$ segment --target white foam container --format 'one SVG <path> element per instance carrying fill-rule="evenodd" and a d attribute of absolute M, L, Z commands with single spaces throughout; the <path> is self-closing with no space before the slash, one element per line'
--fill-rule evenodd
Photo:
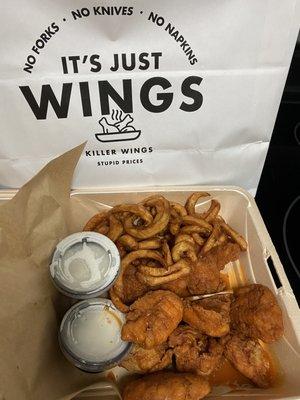
<path fill-rule="evenodd" d="M 4 202 L 11 199 L 17 192 L 17 190 L 10 190 L 0 189 L 0 203 Z"/>
<path fill-rule="evenodd" d="M 170 186 L 168 187 L 99 189 L 73 190 L 71 196 L 73 201 L 88 204 L 87 210 L 105 210 L 117 204 L 138 202 L 147 196 L 155 193 L 163 195 L 170 200 L 184 203 L 188 195 L 196 191 L 207 191 L 221 203 L 221 214 L 231 226 L 243 234 L 249 244 L 249 251 L 242 253 L 239 261 L 232 263 L 226 267 L 232 286 L 242 285 L 246 282 L 256 282 L 268 286 L 274 293 L 283 311 L 285 330 L 284 338 L 271 346 L 279 361 L 283 376 L 282 382 L 274 388 L 267 389 L 249 388 L 237 391 L 230 391 L 217 388 L 208 396 L 213 399 L 227 400 L 240 398 L 246 400 L 263 399 L 267 400 L 276 399 L 300 399 L 300 311 L 281 262 L 278 256 L 253 198 L 249 193 L 238 187 L 204 186 Z M 122 368 L 116 367 L 112 371 L 117 380 L 121 383 L 128 372 Z M 269 257 L 272 261 L 280 282 L 277 288 L 267 261 Z M 0 191 L 0 201 L 6 201 L 14 195 L 17 191 Z M 206 200 L 196 207 L 199 210 L 206 208 L 210 200 Z M 87 211 L 86 219 L 90 217 L 90 211 Z"/>
<path fill-rule="evenodd" d="M 226 398 L 226 400 L 241 398 L 245 400 L 250 399 L 300 399 L 300 311 L 281 262 L 277 254 L 253 197 L 249 193 L 238 187 L 202 186 L 170 186 L 168 187 L 99 189 L 73 190 L 71 196 L 75 201 L 93 203 L 98 210 L 104 210 L 121 203 L 135 203 L 154 193 L 161 194 L 170 200 L 179 202 L 183 204 L 188 196 L 195 191 L 206 191 L 211 193 L 212 197 L 220 201 L 221 205 L 220 213 L 230 225 L 244 236 L 249 244 L 249 251 L 241 254 L 240 260 L 227 266 L 226 271 L 229 275 L 231 284 L 235 286 L 253 282 L 261 283 L 269 287 L 275 295 L 283 311 L 285 330 L 284 338 L 270 346 L 274 351 L 279 361 L 283 376 L 282 382 L 278 386 L 266 390 L 254 388 L 232 392 L 220 389 L 213 390 L 209 397 L 217 400 Z M 276 286 L 267 261 L 270 257 L 280 281 L 279 287 Z M 122 380 L 123 376 L 128 374 L 123 368 L 115 368 L 113 372 L 118 380 Z M 208 199 L 197 206 L 197 210 L 208 207 Z"/>

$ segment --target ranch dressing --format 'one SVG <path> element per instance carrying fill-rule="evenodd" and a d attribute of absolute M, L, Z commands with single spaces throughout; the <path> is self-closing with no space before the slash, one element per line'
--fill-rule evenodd
<path fill-rule="evenodd" d="M 113 283 L 117 277 L 120 265 L 120 259 L 118 251 L 116 247 L 112 241 L 103 235 L 93 232 L 80 232 L 69 236 L 62 240 L 57 246 L 54 253 L 50 267 L 51 276 L 58 289 L 68 296 L 83 299 L 97 296 L 107 290 Z"/>
<path fill-rule="evenodd" d="M 84 370 L 92 372 L 98 372 L 110 368 L 121 360 L 127 353 L 130 347 L 130 343 L 122 341 L 121 336 L 121 331 L 125 318 L 123 314 L 117 310 L 111 301 L 107 299 L 89 299 L 76 304 L 66 313 L 62 321 L 59 334 L 60 345 L 63 352 L 68 359 L 76 366 Z"/>

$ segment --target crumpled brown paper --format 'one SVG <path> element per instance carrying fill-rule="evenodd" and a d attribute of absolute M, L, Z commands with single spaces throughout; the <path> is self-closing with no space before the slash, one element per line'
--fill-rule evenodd
<path fill-rule="evenodd" d="M 70 189 L 73 173 L 84 146 L 83 144 L 55 159 L 43 168 L 37 175 L 21 188 L 13 199 L 0 206 L 0 400 L 37 400 L 68 399 L 73 396 L 69 395 L 94 382 L 99 381 L 99 375 L 81 372 L 66 361 L 58 347 L 57 334 L 61 317 L 70 304 L 70 300 L 61 296 L 53 286 L 49 276 L 49 261 L 55 246 L 63 237 L 74 231 L 75 224 L 71 221 L 70 202 Z"/>

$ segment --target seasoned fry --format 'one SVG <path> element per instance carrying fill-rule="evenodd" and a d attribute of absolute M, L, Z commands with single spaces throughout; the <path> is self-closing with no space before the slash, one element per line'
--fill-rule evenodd
<path fill-rule="evenodd" d="M 247 243 L 245 239 L 238 233 L 232 228 L 227 224 L 224 222 L 222 222 L 220 226 L 223 229 L 226 234 L 230 236 L 232 240 L 233 240 L 239 245 L 241 250 L 244 251 L 248 250 L 247 249 Z"/>
<path fill-rule="evenodd" d="M 138 267 L 139 271 L 145 274 L 145 275 L 158 276 L 166 276 L 178 271 L 179 270 L 185 268 L 188 264 L 184 262 L 177 262 L 166 269 L 161 267 L 153 267 L 145 265 L 142 265 Z"/>
<path fill-rule="evenodd" d="M 120 243 L 119 240 L 116 243 L 116 248 L 117 246 L 120 256 L 121 260 L 122 259 L 126 256 L 127 252 L 125 246 Z"/>
<path fill-rule="evenodd" d="M 123 226 L 121 222 L 113 215 L 110 215 L 109 218 L 109 230 L 107 234 L 108 237 L 114 242 L 122 235 L 123 231 Z"/>
<path fill-rule="evenodd" d="M 202 255 L 206 253 L 212 249 L 216 244 L 218 239 L 218 236 L 220 232 L 220 227 L 218 223 L 215 223 L 213 230 L 207 241 L 205 243 L 201 250 L 201 253 Z"/>
<path fill-rule="evenodd" d="M 138 248 L 141 249 L 151 249 L 149 250 L 159 249 L 161 246 L 161 240 L 156 238 L 151 238 L 153 239 L 149 239 L 139 242 L 138 243 Z"/>
<path fill-rule="evenodd" d="M 188 214 L 193 216 L 197 215 L 196 210 L 195 212 L 195 207 L 198 201 L 201 197 L 209 197 L 210 195 L 209 193 L 205 192 L 195 192 L 189 196 L 186 202 L 185 207 L 186 209 Z"/>
<path fill-rule="evenodd" d="M 178 203 L 174 202 L 170 202 L 170 205 L 173 210 L 180 216 L 182 217 L 187 215 L 187 211 L 185 207 L 182 205 Z"/>
<path fill-rule="evenodd" d="M 196 233 L 192 233 L 192 235 L 191 235 L 195 243 L 199 245 L 199 246 L 203 246 L 205 244 L 205 240 L 204 238 L 199 235 L 201 234 Z"/>
<path fill-rule="evenodd" d="M 148 207 L 150 208 L 150 212 L 153 217 L 156 215 L 156 211 L 155 207 Z"/>
<path fill-rule="evenodd" d="M 171 234 L 175 236 L 180 230 L 180 223 L 179 221 L 171 220 L 169 229 L 170 229 Z"/>
<path fill-rule="evenodd" d="M 191 242 L 185 241 L 183 241 L 178 243 L 173 247 L 171 252 L 173 260 L 176 262 L 180 260 L 182 258 L 187 258 L 191 260 L 192 262 L 196 262 L 197 260 L 197 256 L 195 250 L 195 246 L 190 243 Z"/>
<path fill-rule="evenodd" d="M 181 233 L 190 235 L 194 233 L 198 233 L 203 235 L 205 236 L 209 236 L 210 232 L 206 228 L 198 226 L 188 225 L 186 226 L 181 227 L 180 232 Z"/>
<path fill-rule="evenodd" d="M 101 226 L 97 228 L 97 232 L 104 235 L 107 235 L 109 231 L 109 227 L 108 225 L 104 225 L 102 226 Z"/>
<path fill-rule="evenodd" d="M 153 218 L 151 214 L 143 205 L 135 204 L 125 204 L 121 205 L 118 205 L 114 207 L 110 210 L 110 213 L 114 214 L 123 213 L 131 213 L 135 215 L 140 217 L 145 223 L 146 224 L 150 224 L 153 220 Z"/>
<path fill-rule="evenodd" d="M 169 229 L 170 233 L 174 236 L 175 236 L 179 233 L 180 229 L 180 225 L 181 223 L 180 219 L 176 219 L 172 217 L 170 218 Z"/>
<path fill-rule="evenodd" d="M 188 215 L 189 216 L 186 216 L 182 217 L 182 223 L 183 225 L 187 225 L 198 226 L 204 228 L 209 232 L 213 231 L 212 230 L 212 225 L 210 224 L 202 218 Z"/>
<path fill-rule="evenodd" d="M 154 206 L 157 212 L 153 221 L 149 225 L 145 226 L 135 227 L 133 223 L 132 217 L 126 218 L 124 222 L 124 228 L 126 232 L 135 237 L 139 239 L 147 239 L 152 237 L 156 235 L 162 231 L 166 228 L 169 222 L 170 218 L 170 206 L 168 201 L 164 197 L 160 196 L 153 196 L 150 198 L 146 199 L 143 203 L 144 206 Z"/>
<path fill-rule="evenodd" d="M 136 250 L 139 248 L 139 244 L 136 240 L 136 239 L 131 236 L 127 234 L 123 234 L 125 235 L 120 236 L 117 242 L 124 246 L 126 250 L 131 251 Z"/>
<path fill-rule="evenodd" d="M 177 235 L 175 239 L 175 244 L 176 244 L 180 242 L 185 241 L 189 242 L 194 245 L 195 243 L 195 242 L 192 236 L 191 236 L 187 234 L 181 233 Z"/>
<path fill-rule="evenodd" d="M 162 246 L 162 253 L 166 263 L 169 266 L 173 264 L 173 261 L 170 249 L 168 244 L 166 240 L 164 240 Z"/>
<path fill-rule="evenodd" d="M 169 229 L 172 235 L 176 235 L 179 231 L 180 229 L 181 217 L 177 214 L 175 210 L 171 208 L 170 211 L 170 224 Z"/>
<path fill-rule="evenodd" d="M 202 218 L 206 220 L 208 222 L 212 222 L 217 216 L 220 210 L 221 205 L 220 204 L 219 202 L 213 199 L 211 202 L 210 208 L 205 212 L 202 214 Z"/>
<path fill-rule="evenodd" d="M 178 234 L 178 233 L 180 229 L 180 225 L 182 217 L 187 215 L 187 211 L 186 211 L 185 207 L 178 203 L 174 202 L 170 202 L 171 210 L 170 230 L 171 234 L 175 235 Z"/>
<path fill-rule="evenodd" d="M 181 260 L 169 267 L 165 270 L 162 268 L 157 268 L 147 267 L 143 266 L 139 267 L 139 271 L 137 274 L 139 280 L 145 283 L 150 286 L 157 286 L 169 282 L 176 280 L 180 278 L 189 274 L 190 272 L 190 268 L 188 264 L 185 260 Z"/>
<path fill-rule="evenodd" d="M 109 292 L 109 293 L 111 300 L 113 303 L 117 308 L 119 310 L 124 313 L 126 313 L 129 311 L 129 307 L 125 304 L 122 301 L 119 297 L 115 292 L 114 288 L 111 288 Z"/>
<path fill-rule="evenodd" d="M 157 237 L 163 241 L 167 241 L 168 242 L 173 240 L 173 235 L 165 229 L 164 231 L 157 235 Z"/>
<path fill-rule="evenodd" d="M 174 268 L 174 265 L 176 264 L 174 264 L 167 269 L 166 269 L 159 267 L 143 265 L 140 265 L 138 268 L 139 272 L 143 274 L 144 275 L 149 275 L 154 277 L 158 277 L 170 275 L 172 273 L 177 271 L 179 269 Z"/>
<path fill-rule="evenodd" d="M 101 228 L 106 227 L 107 229 L 106 233 L 108 232 L 109 228 L 109 221 L 108 216 L 109 218 L 109 214 L 106 210 L 105 212 L 102 212 L 95 215 L 87 222 L 83 229 L 83 231 L 97 231 Z"/>
<path fill-rule="evenodd" d="M 218 245 L 220 245 L 228 241 L 228 240 L 227 236 L 223 233 L 219 236 L 218 241 Z"/>

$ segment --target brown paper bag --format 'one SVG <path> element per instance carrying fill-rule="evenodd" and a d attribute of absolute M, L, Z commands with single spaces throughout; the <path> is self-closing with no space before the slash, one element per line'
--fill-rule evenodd
<path fill-rule="evenodd" d="M 56 243 L 75 229 L 80 230 L 80 226 L 72 221 L 70 194 L 70 187 L 74 170 L 85 144 L 83 144 L 55 159 L 47 165 L 30 181 L 21 188 L 14 198 L 0 207 L 0 400 L 49 400 L 63 398 L 72 398 L 71 394 L 94 382 L 99 381 L 99 375 L 81 372 L 66 361 L 58 347 L 57 334 L 61 317 L 70 304 L 70 300 L 64 297 L 54 288 L 49 276 L 49 261 Z"/>

